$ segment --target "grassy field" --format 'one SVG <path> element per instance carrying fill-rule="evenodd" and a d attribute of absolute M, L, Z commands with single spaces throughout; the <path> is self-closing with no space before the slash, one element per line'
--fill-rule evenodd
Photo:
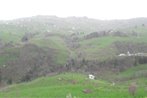
<path fill-rule="evenodd" d="M 135 67 L 130 68 L 127 70 L 121 73 L 116 77 L 118 77 L 122 79 L 125 79 L 127 81 L 134 81 L 134 80 L 139 82 L 143 82 L 141 83 L 140 84 L 144 86 L 147 85 L 147 81 L 146 77 L 147 71 L 147 65 L 145 64 L 143 65 L 138 65 Z"/>
<path fill-rule="evenodd" d="M 68 53 L 68 49 L 63 39 L 58 36 L 49 36 L 51 37 L 43 38 L 32 38 L 34 39 L 30 40 L 30 44 L 31 43 L 38 45 L 40 47 L 46 48 L 45 47 L 49 48 L 54 49 L 56 53 L 54 57 L 54 60 L 55 64 L 60 65 L 64 65 L 66 63 L 68 55 L 70 55 Z"/>
<path fill-rule="evenodd" d="M 89 39 L 80 41 L 81 48 L 80 46 L 79 50 L 78 48 L 77 51 L 81 51 L 85 53 L 85 58 L 89 60 L 104 60 L 112 58 L 116 56 L 116 51 L 117 51 L 115 47 L 113 45 L 114 43 L 119 41 L 122 42 L 122 41 L 125 42 L 135 42 L 137 43 L 142 42 L 145 40 L 141 41 L 139 40 L 143 38 L 138 39 L 137 37 L 118 37 L 112 36 L 108 36 L 106 37 L 102 37 Z"/>
<path fill-rule="evenodd" d="M 112 83 L 98 79 L 98 77 L 97 76 L 97 80 L 89 80 L 87 76 L 87 75 L 80 74 L 76 73 L 64 73 L 66 74 L 62 74 L 48 77 L 49 76 L 40 78 L 28 83 L 23 83 L 16 85 L 12 85 L 7 88 L 3 89 L 0 93 L 0 97 L 3 98 L 71 98 L 67 96 L 72 96 L 72 98 L 142 98 L 146 98 L 147 96 L 146 92 L 147 90 L 145 87 L 139 86 L 138 87 L 135 96 L 132 96 L 128 91 L 128 84 L 122 85 L 124 84 L 117 84 L 113 86 L 111 85 Z M 85 93 L 84 90 L 89 90 L 89 93 Z"/>

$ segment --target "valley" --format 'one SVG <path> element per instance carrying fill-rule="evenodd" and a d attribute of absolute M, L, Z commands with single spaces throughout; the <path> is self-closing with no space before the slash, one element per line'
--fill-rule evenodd
<path fill-rule="evenodd" d="M 84 17 L 75 17 L 61 18 L 54 16 L 32 16 L 34 17 L 22 18 L 14 20 L 4 21 L 0 21 L 0 97 L 3 98 L 119 98 L 141 98 L 147 98 L 146 90 L 147 92 L 147 55 L 146 57 L 147 49 L 147 18 L 137 18 L 125 20 L 100 20 L 92 19 Z M 134 96 L 128 90 L 130 84 L 136 82 L 137 88 Z M 92 74 L 97 78 L 93 80 L 88 79 L 88 74 Z M 123 55 L 128 53 L 133 55 Z M 111 84 L 115 83 L 115 85 Z"/>

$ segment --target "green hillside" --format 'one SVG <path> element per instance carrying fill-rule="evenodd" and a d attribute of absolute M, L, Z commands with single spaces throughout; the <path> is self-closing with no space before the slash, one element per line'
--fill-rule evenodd
<path fill-rule="evenodd" d="M 40 47 L 45 48 L 47 47 L 48 48 L 54 49 L 56 52 L 57 53 L 54 58 L 54 62 L 59 65 L 64 65 L 66 63 L 69 52 L 68 54 L 68 48 L 65 43 L 63 39 L 59 36 L 52 36 L 48 37 L 44 38 L 45 37 L 41 38 L 42 37 L 38 38 L 37 37 L 30 40 L 30 43 L 37 45 Z"/>
<path fill-rule="evenodd" d="M 72 96 L 75 98 L 99 98 L 99 97 L 104 98 L 108 97 L 111 98 L 117 98 L 119 95 L 119 98 L 146 98 L 147 94 L 146 95 L 145 87 L 141 86 L 138 86 L 135 96 L 130 95 L 128 91 L 128 84 L 123 85 L 121 84 L 117 84 L 113 86 L 111 85 L 113 84 L 102 80 L 100 80 L 99 81 L 98 76 L 96 80 L 89 80 L 87 76 L 86 75 L 71 73 L 64 73 L 66 74 L 62 74 L 48 77 L 49 76 L 40 78 L 28 83 L 24 83 L 16 85 L 13 85 L 7 88 L 2 89 L 2 90 L 0 93 L 0 97 L 3 98 L 17 98 L 15 97 L 24 98 L 47 98 L 68 98 L 68 96 Z M 83 92 L 88 89 L 89 92 Z"/>
<path fill-rule="evenodd" d="M 5 98 L 74 98 L 141 98 L 147 98 L 146 90 L 147 80 L 147 35 L 147 18 L 138 18 L 126 20 L 101 20 L 91 19 L 84 17 L 75 17 L 61 18 L 54 16 L 35 16 L 31 17 L 6 21 L 0 21 L 0 97 Z M 129 84 L 136 82 L 137 86 L 136 92 L 134 96 L 129 93 L 128 90 Z M 94 80 L 88 80 L 88 74 L 93 73 L 97 78 Z M 111 85 L 113 82 L 117 83 L 113 86 Z"/>

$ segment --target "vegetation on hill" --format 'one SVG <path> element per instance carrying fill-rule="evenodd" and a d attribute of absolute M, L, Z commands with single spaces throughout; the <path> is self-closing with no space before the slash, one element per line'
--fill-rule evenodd
<path fill-rule="evenodd" d="M 135 95 L 131 95 L 128 90 L 129 84 L 132 82 L 126 83 L 126 82 L 122 85 L 123 84 L 118 84 L 112 85 L 112 83 L 110 82 L 105 81 L 101 80 L 99 80 L 98 76 L 96 80 L 90 80 L 86 75 L 71 73 L 64 73 L 66 74 L 62 74 L 49 77 L 44 77 L 40 78 L 28 83 L 24 83 L 17 85 L 13 85 L 7 88 L 3 89 L 2 90 L 0 93 L 0 97 L 5 98 L 15 98 L 17 97 L 22 98 L 27 97 L 32 98 L 36 97 L 41 98 L 48 98 L 46 97 L 53 98 L 61 98 L 59 97 L 66 98 L 70 98 L 67 96 L 72 96 L 75 98 L 100 98 L 98 97 L 104 98 L 108 97 L 111 98 L 115 98 L 119 96 L 119 98 L 135 98 L 133 97 L 140 98 L 146 98 L 147 94 L 146 93 L 146 88 L 144 87 L 146 82 L 144 81 L 137 83 L 137 90 L 135 93 Z"/>
<path fill-rule="evenodd" d="M 32 17 L 0 22 L 0 88 L 10 84 L 13 86 L 7 88 L 3 91 L 0 92 L 1 97 L 30 97 L 61 97 L 76 96 L 76 98 L 82 98 L 97 97 L 106 98 L 104 97 L 114 98 L 119 96 L 119 98 L 133 98 L 133 96 L 129 94 L 128 89 L 130 83 L 137 80 L 137 85 L 140 85 L 136 94 L 135 95 L 136 98 L 146 98 L 146 78 L 147 74 L 146 72 L 147 56 L 146 58 L 147 50 L 147 18 L 139 18 L 127 20 L 112 20 L 106 21 L 91 19 L 84 17 L 77 17 L 61 18 L 53 16 L 35 16 Z M 96 75 L 97 79 L 92 81 L 90 80 L 85 80 L 86 76 L 82 75 L 88 73 L 92 73 Z M 69 73 L 59 75 L 50 77 L 46 75 L 61 73 L 65 72 Z M 112 81 L 118 82 L 116 86 L 110 86 Z M 15 85 L 14 84 L 22 82 L 27 82 L 32 80 L 32 82 Z M 82 74 L 74 74 L 78 72 Z M 75 72 L 71 73 L 68 72 Z"/>

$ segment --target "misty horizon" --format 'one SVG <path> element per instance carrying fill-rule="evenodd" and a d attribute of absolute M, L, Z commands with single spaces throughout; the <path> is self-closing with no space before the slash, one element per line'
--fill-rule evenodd
<path fill-rule="evenodd" d="M 30 17 L 38 15 L 54 15 L 60 17 L 70 17 L 74 16 L 79 17 L 86 17 L 95 19 L 106 20 L 125 19 L 135 18 L 140 17 L 147 17 L 147 15 L 145 12 L 147 8 L 146 4 L 146 0 L 123 0 L 108 0 L 110 1 L 104 0 L 91 0 L 93 1 L 87 0 L 86 1 L 80 0 L 64 0 L 60 1 L 56 0 L 24 0 L 14 0 L 12 1 L 6 0 L 2 1 L 0 1 L 0 20 L 9 20 L 27 17 Z"/>
<path fill-rule="evenodd" d="M 19 17 L 8 19 L 0 19 L 0 21 L 8 21 L 20 19 L 30 18 L 37 17 L 51 17 L 64 18 L 84 18 L 98 20 L 103 21 L 107 21 L 120 20 L 125 20 L 136 19 L 143 18 L 147 18 L 147 17 L 138 17 L 124 18 L 120 18 L 108 19 L 104 19 L 96 18 L 85 16 L 65 16 L 65 17 L 54 15 L 43 15 L 39 14 L 41 15 L 37 15 L 29 16 Z"/>

